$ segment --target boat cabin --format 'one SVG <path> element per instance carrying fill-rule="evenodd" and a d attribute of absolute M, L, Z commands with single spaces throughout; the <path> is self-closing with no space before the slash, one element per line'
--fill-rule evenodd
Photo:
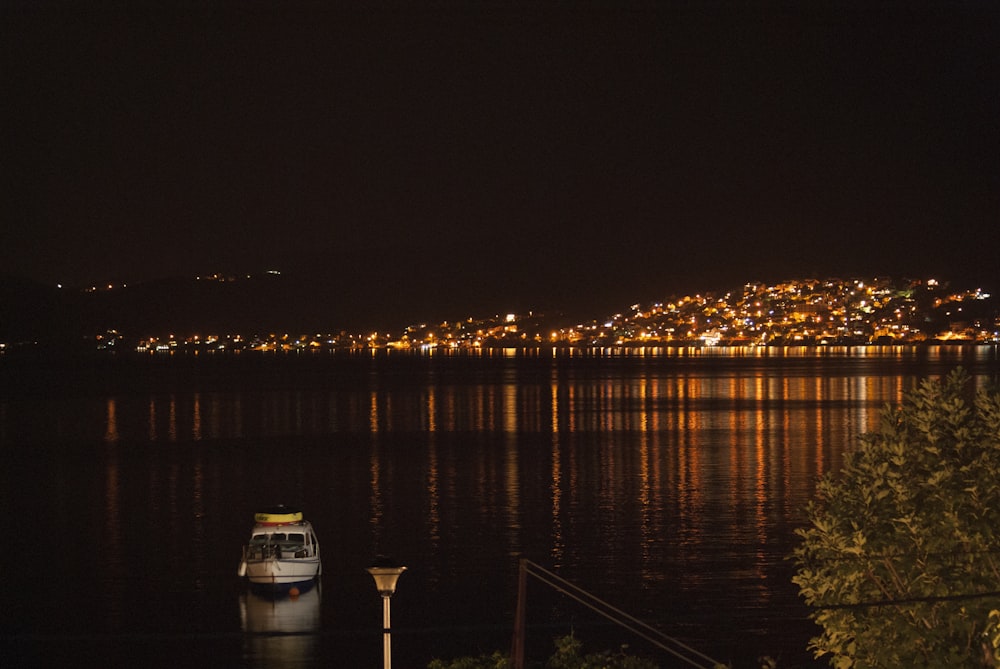
<path fill-rule="evenodd" d="M 316 556 L 318 543 L 311 526 L 307 521 L 287 524 L 277 525 L 258 525 L 254 527 L 247 550 L 249 559 L 264 559 L 271 557 L 282 559 L 301 558 Z"/>

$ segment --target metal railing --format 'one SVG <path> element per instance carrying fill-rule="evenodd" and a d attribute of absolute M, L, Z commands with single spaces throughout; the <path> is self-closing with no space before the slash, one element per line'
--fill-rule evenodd
<path fill-rule="evenodd" d="M 519 559 L 518 589 L 514 628 L 511 650 L 511 661 L 513 669 L 524 669 L 524 657 L 526 614 L 526 590 L 527 576 L 531 575 L 543 583 L 644 639 L 655 646 L 698 669 L 712 669 L 722 664 L 679 640 L 663 633 L 631 615 L 598 598 L 572 583 L 524 557 Z"/>

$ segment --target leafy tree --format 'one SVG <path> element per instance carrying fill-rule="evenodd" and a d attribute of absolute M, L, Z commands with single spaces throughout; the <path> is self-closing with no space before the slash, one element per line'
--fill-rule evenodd
<path fill-rule="evenodd" d="M 793 554 L 798 569 L 793 579 L 807 603 L 815 608 L 812 618 L 824 631 L 809 642 L 817 657 L 829 655 L 830 665 L 838 669 L 892 667 L 999 667 L 997 613 L 1000 599 L 1000 392 L 982 390 L 971 394 L 968 375 L 959 368 L 942 381 L 927 380 L 906 394 L 901 407 L 883 409 L 879 431 L 863 435 L 858 448 L 845 456 L 844 470 L 819 481 L 816 499 L 807 506 L 809 526 L 798 531 L 802 541 Z"/>

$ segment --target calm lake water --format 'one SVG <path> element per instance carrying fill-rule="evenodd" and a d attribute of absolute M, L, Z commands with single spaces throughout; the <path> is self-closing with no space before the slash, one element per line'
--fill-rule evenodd
<path fill-rule="evenodd" d="M 425 667 L 430 660 L 510 649 L 519 556 L 524 556 L 624 611 L 720 661 L 755 668 L 757 655 L 779 656 L 782 667 L 815 666 L 804 648 L 814 629 L 790 579 L 794 569 L 787 559 L 818 476 L 839 469 L 844 451 L 878 423 L 880 409 L 923 379 L 964 366 L 979 386 L 999 380 L 997 347 L 891 347 L 820 349 L 508 352 L 455 355 L 387 353 L 292 357 L 246 356 L 93 361 L 73 364 L 0 358 L 0 494 L 8 543 L 0 551 L 4 582 L 0 626 L 3 666 L 381 667 L 381 601 L 365 568 L 380 553 L 408 566 L 391 601 L 394 667 Z M 264 601 L 244 592 L 235 572 L 256 508 L 277 503 L 301 505 L 323 543 L 323 586 L 296 600 Z M 532 578 L 527 596 L 528 656 L 544 660 L 554 637 L 574 631 L 591 651 L 621 646 L 675 667 L 672 657 Z"/>

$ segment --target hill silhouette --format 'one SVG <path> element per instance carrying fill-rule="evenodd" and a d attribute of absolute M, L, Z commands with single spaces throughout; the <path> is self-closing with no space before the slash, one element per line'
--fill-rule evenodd
<path fill-rule="evenodd" d="M 167 278 L 133 285 L 88 291 L 47 286 L 18 277 L 0 276 L 0 341 L 53 343 L 68 342 L 109 330 L 117 330 L 134 336 L 168 333 L 187 335 L 203 332 L 310 331 L 318 327 L 345 327 L 347 319 L 339 318 L 333 308 L 324 313 L 309 296 L 306 283 L 293 277 L 264 273 L 234 280 Z"/>
<path fill-rule="evenodd" d="M 447 314 L 423 313 L 419 302 L 406 299 L 423 286 L 401 287 L 391 304 L 407 306 L 377 313 L 378 305 L 386 304 L 362 284 L 340 284 L 312 281 L 307 274 L 266 272 L 253 275 L 161 279 L 138 284 L 84 290 L 49 286 L 15 276 L 0 275 L 0 343 L 56 346 L 68 351 L 91 347 L 95 336 L 114 330 L 130 341 L 146 337 L 240 334 L 250 336 L 270 333 L 300 335 L 389 332 L 420 323 L 461 322 L 467 317 L 488 318 L 497 314 L 487 311 L 463 312 L 460 305 Z M 953 309 L 947 300 L 938 305 L 939 291 L 918 293 L 916 317 L 920 331 L 935 332 L 972 323 L 991 323 L 997 318 L 997 298 L 967 301 Z M 601 311 L 602 305 L 593 304 L 588 314 L 514 307 L 521 314 L 546 315 L 546 327 L 552 329 L 605 318 L 613 311 Z"/>
<path fill-rule="evenodd" d="M 66 343 L 114 329 L 131 337 L 175 335 L 278 332 L 298 334 L 395 330 L 415 322 L 449 320 L 519 310 L 526 313 L 537 307 L 523 304 L 524 300 L 496 300 L 488 306 L 474 304 L 476 291 L 467 287 L 446 288 L 414 282 L 403 286 L 378 285 L 331 276 L 319 281 L 312 272 L 306 271 L 195 278 L 171 277 L 135 284 L 94 289 L 60 288 L 9 275 L 0 275 L 0 342 Z M 418 297 L 427 291 L 448 293 L 435 309 L 427 309 Z"/>

